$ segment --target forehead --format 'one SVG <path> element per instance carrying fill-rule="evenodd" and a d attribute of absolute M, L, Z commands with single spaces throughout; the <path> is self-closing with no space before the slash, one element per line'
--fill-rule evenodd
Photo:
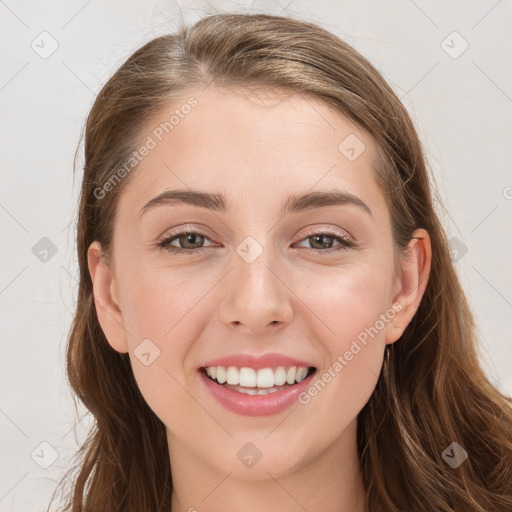
<path fill-rule="evenodd" d="M 209 87 L 202 90 L 193 90 L 157 113 L 146 125 L 140 140 L 151 139 L 153 147 L 139 163 L 126 190 L 125 201 L 138 203 L 166 189 L 199 189 L 221 191 L 232 190 L 237 204 L 244 201 L 252 194 L 282 195 L 307 190 L 341 187 L 359 195 L 376 187 L 373 170 L 377 147 L 372 138 L 340 112 L 314 96 L 267 88 L 227 88 Z M 192 108 L 183 107 L 194 104 Z"/>

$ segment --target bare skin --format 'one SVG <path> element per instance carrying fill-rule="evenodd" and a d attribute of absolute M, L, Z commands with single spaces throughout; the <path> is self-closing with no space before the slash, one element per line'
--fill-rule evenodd
<path fill-rule="evenodd" d="M 356 442 L 357 416 L 375 389 L 386 345 L 398 340 L 420 303 L 430 272 L 431 253 L 428 232 L 417 230 L 403 258 L 393 251 L 389 211 L 371 165 L 377 149 L 373 139 L 338 112 L 314 98 L 265 90 L 207 88 L 190 92 L 199 102 L 139 165 L 120 197 L 115 223 L 111 265 L 101 258 L 99 242 L 90 245 L 88 257 L 99 321 L 111 346 L 120 353 L 128 352 L 140 390 L 153 411 L 166 425 L 173 479 L 173 512 L 244 510 L 367 512 Z M 343 357 L 359 335 L 373 325 L 377 331 L 317 395 L 278 414 L 262 417 L 248 417 L 229 411 L 211 397 L 196 369 L 208 360 L 240 353 L 259 355 L 274 352 L 311 362 L 319 377 L 330 369 L 339 356 Z M 145 204 L 165 190 L 195 190 L 225 194 L 230 210 L 222 212 L 182 203 L 160 205 L 140 213 Z M 370 209 L 353 203 L 318 207 L 283 215 L 280 208 L 290 195 L 337 189 L 357 198 Z M 159 356 L 146 367 L 133 352 L 145 338 L 161 350 Z M 352 133 L 366 146 L 352 162 L 338 147 Z M 262 253 L 249 264 L 236 249 L 249 236 L 262 248 Z M 249 469 L 236 455 L 246 443 L 254 444 L 262 458 Z M 195 238 L 175 237 L 170 246 L 184 251 L 177 255 L 157 246 L 158 242 L 187 228 L 195 229 Z M 148 123 L 148 132 L 177 107 L 175 103 Z"/>

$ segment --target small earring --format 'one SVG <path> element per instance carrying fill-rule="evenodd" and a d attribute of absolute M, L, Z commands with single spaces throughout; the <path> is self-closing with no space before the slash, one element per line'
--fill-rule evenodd
<path fill-rule="evenodd" d="M 384 364 L 387 364 L 389 360 L 390 356 L 390 350 L 389 345 L 386 345 L 384 359 Z"/>

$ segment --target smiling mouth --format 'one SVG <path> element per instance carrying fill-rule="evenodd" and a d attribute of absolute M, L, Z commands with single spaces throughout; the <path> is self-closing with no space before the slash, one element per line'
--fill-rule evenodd
<path fill-rule="evenodd" d="M 294 386 L 309 377 L 316 372 L 316 367 L 310 367 L 282 366 L 274 368 L 269 368 L 255 369 L 247 367 L 239 368 L 232 366 L 215 366 L 213 367 L 202 367 L 200 370 L 207 378 L 218 385 L 237 392 L 252 395 L 266 395 L 280 391 Z"/>

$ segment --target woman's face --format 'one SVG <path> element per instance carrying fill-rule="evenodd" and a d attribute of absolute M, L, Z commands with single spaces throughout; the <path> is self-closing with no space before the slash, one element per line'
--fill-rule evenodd
<path fill-rule="evenodd" d="M 181 453 L 204 460 L 211 468 L 255 478 L 270 471 L 275 476 L 298 469 L 349 436 L 353 442 L 357 415 L 372 394 L 380 372 L 385 344 L 396 340 L 390 329 L 400 316 L 400 305 L 392 307 L 401 286 L 394 265 L 390 217 L 383 192 L 376 183 L 372 162 L 377 150 L 373 140 L 338 112 L 314 98 L 262 90 L 209 88 L 189 94 L 150 121 L 142 138 L 148 148 L 119 198 L 115 222 L 110 291 L 118 308 L 100 316 L 110 344 L 119 352 L 129 352 L 134 374 L 146 402 L 167 427 L 171 455 Z M 243 393 L 207 378 L 204 367 L 225 367 L 228 379 L 257 394 Z M 292 365 L 316 369 L 302 382 L 281 387 L 284 377 L 293 380 Z M 186 192 L 191 201 L 155 197 L 178 190 Z M 161 129 L 177 109 L 171 128 Z M 212 371 L 222 381 L 223 369 Z M 168 247 L 157 245 L 167 238 Z M 203 194 L 201 201 L 191 193 Z"/>

